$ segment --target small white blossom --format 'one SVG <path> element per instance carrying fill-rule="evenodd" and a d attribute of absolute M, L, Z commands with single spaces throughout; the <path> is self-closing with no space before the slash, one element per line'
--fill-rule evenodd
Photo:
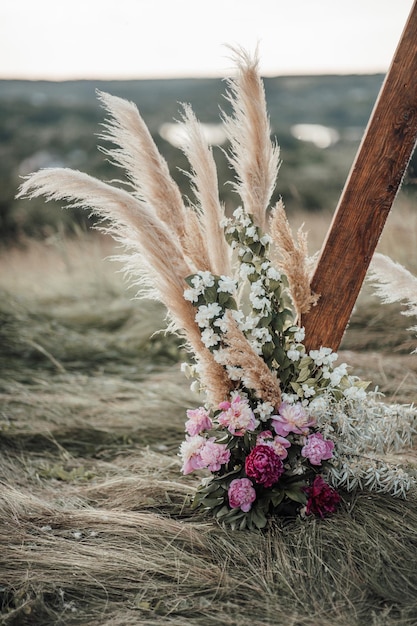
<path fill-rule="evenodd" d="M 251 264 L 247 263 L 242 263 L 240 266 L 239 271 L 239 275 L 243 281 L 245 279 L 250 275 L 252 275 L 255 271 L 255 267 Z"/>
<path fill-rule="evenodd" d="M 201 294 L 201 290 L 192 288 L 191 288 L 184 290 L 184 299 L 191 302 L 197 302 L 200 294 Z"/>
<path fill-rule="evenodd" d="M 310 408 L 311 413 L 320 414 L 325 412 L 328 408 L 328 403 L 325 398 L 326 397 L 320 396 L 315 398 L 311 401 L 309 406 Z"/>
<path fill-rule="evenodd" d="M 195 317 L 196 321 L 200 327 L 206 327 L 210 325 L 210 320 L 219 315 L 223 311 L 218 303 L 210 303 L 207 305 L 201 305 L 197 310 Z"/>
<path fill-rule="evenodd" d="M 194 364 L 192 365 L 187 362 L 183 362 L 182 364 L 181 362 L 181 371 L 185 376 L 188 379 L 195 378 L 197 375 L 197 366 Z"/>
<path fill-rule="evenodd" d="M 292 404 L 300 400 L 297 394 L 293 394 L 285 393 L 285 391 L 282 395 L 282 401 L 288 403 L 288 404 Z"/>
<path fill-rule="evenodd" d="M 228 324 L 226 316 L 221 318 L 216 318 L 218 319 L 214 320 L 213 325 L 218 327 L 222 333 L 225 333 L 226 332 L 228 328 Z"/>
<path fill-rule="evenodd" d="M 315 364 L 319 367 L 323 365 L 329 365 L 338 358 L 337 354 L 332 352 L 331 348 L 322 347 L 318 350 L 311 350 L 309 355 L 313 360 Z"/>
<path fill-rule="evenodd" d="M 200 382 L 201 381 L 195 380 L 191 383 L 190 388 L 191 392 L 194 393 L 199 394 L 201 391 L 201 386 Z"/>
<path fill-rule="evenodd" d="M 269 268 L 266 273 L 267 277 L 271 280 L 278 281 L 281 279 L 281 274 L 278 270 L 271 266 Z"/>
<path fill-rule="evenodd" d="M 201 338 L 205 346 L 208 348 L 212 347 L 216 345 L 220 342 L 220 338 L 219 335 L 215 334 L 213 330 L 210 328 L 206 328 L 201 334 Z"/>
<path fill-rule="evenodd" d="M 249 217 L 245 214 L 243 209 L 242 207 L 238 207 L 233 213 L 233 215 L 237 221 L 238 220 L 242 225 L 242 226 L 247 227 L 251 225 L 251 221 Z"/>
<path fill-rule="evenodd" d="M 242 323 L 244 319 L 244 315 L 242 311 L 238 310 L 232 310 L 231 313 L 234 320 L 239 324 L 241 324 Z"/>
<path fill-rule="evenodd" d="M 210 271 L 200 271 L 191 279 L 191 283 L 197 288 L 201 286 L 206 287 L 210 287 L 214 285 L 214 278 Z"/>
<path fill-rule="evenodd" d="M 260 279 L 258 279 L 258 280 L 252 283 L 251 284 L 251 293 L 255 295 L 256 296 L 264 296 L 266 292 L 265 291 L 264 282 Z"/>
<path fill-rule="evenodd" d="M 268 329 L 264 327 L 257 327 L 252 330 L 251 335 L 254 339 L 257 339 L 265 343 L 268 342 L 272 341 L 272 337 Z"/>
<path fill-rule="evenodd" d="M 236 290 L 236 282 L 233 278 L 223 275 L 222 274 L 218 283 L 218 287 L 217 291 L 220 292 L 225 292 L 231 294 L 233 294 Z"/>
<path fill-rule="evenodd" d="M 350 386 L 352 387 L 349 387 L 343 391 L 343 395 L 347 398 L 351 400 L 364 400 L 366 397 L 366 391 L 362 388 L 354 386 Z"/>
<path fill-rule="evenodd" d="M 294 362 L 296 362 L 300 359 L 301 355 L 301 354 L 299 350 L 298 351 L 295 344 L 292 344 L 287 352 L 287 354 L 288 358 Z"/>
<path fill-rule="evenodd" d="M 253 225 L 252 225 L 246 228 L 246 236 L 252 238 L 252 239 L 254 242 L 259 240 L 259 237 L 257 233 L 256 227 Z"/>
<path fill-rule="evenodd" d="M 244 332 L 250 331 L 255 328 L 258 324 L 261 318 L 259 316 L 255 316 L 249 315 L 244 321 L 240 319 L 239 325 L 240 329 Z"/>
<path fill-rule="evenodd" d="M 294 337 L 295 341 L 300 342 L 300 343 L 304 341 L 305 337 L 305 329 L 304 327 L 300 327 L 294 334 Z"/>
<path fill-rule="evenodd" d="M 270 235 L 269 234 L 265 234 L 260 238 L 260 242 L 265 246 L 271 243 L 272 241 L 272 239 Z"/>
<path fill-rule="evenodd" d="M 253 308 L 259 310 L 269 312 L 271 308 L 271 304 L 269 300 L 266 298 L 259 297 L 251 293 L 250 295 L 249 293 L 249 298 L 252 304 Z"/>
<path fill-rule="evenodd" d="M 240 381 L 242 376 L 243 371 L 240 367 L 234 366 L 226 366 L 227 371 L 229 378 L 233 381 Z"/>
<path fill-rule="evenodd" d="M 316 392 L 315 391 L 314 387 L 308 386 L 305 382 L 302 386 L 303 393 L 305 398 L 308 398 L 314 396 Z"/>
<path fill-rule="evenodd" d="M 249 342 L 252 348 L 256 354 L 261 355 L 262 355 L 262 348 L 263 344 L 255 339 L 249 339 Z"/>
<path fill-rule="evenodd" d="M 265 402 L 258 404 L 254 411 L 259 417 L 260 421 L 266 421 L 272 414 L 274 410 L 273 405 L 269 402 Z"/>

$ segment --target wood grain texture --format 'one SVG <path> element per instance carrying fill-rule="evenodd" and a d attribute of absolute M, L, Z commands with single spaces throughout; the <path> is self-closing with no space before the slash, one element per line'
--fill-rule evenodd
<path fill-rule="evenodd" d="M 319 259 L 316 271 L 312 281 L 312 291 L 320 295 L 319 303 L 300 320 L 306 331 L 306 346 L 308 350 L 326 346 L 336 350 L 339 346 L 380 236 L 410 159 L 417 139 L 417 2 L 415 2 L 379 95 L 337 208 Z"/>

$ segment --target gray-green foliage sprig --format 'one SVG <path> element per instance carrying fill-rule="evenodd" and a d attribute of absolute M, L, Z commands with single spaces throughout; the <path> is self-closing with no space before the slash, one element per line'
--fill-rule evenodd
<path fill-rule="evenodd" d="M 314 408 L 317 421 L 324 434 L 331 435 L 337 443 L 334 457 L 329 465 L 329 482 L 336 487 L 343 487 L 349 491 L 357 488 L 388 493 L 392 495 L 405 497 L 407 492 L 416 484 L 416 471 L 402 469 L 400 459 L 396 459 L 394 455 L 412 447 L 417 433 L 417 410 L 414 406 L 385 404 L 377 399 L 375 394 L 368 393 L 360 402 L 344 399 L 336 401 L 328 395 L 322 398 L 321 405 L 317 404 Z"/>

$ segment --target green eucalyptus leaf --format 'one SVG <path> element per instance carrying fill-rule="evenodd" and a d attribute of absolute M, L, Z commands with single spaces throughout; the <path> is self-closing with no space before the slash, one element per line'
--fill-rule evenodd
<path fill-rule="evenodd" d="M 280 506 L 279 505 L 283 501 L 285 494 L 285 493 L 283 490 L 281 493 L 271 498 L 271 502 L 274 507 Z"/>
<path fill-rule="evenodd" d="M 303 505 L 305 505 L 307 501 L 307 496 L 305 492 L 304 491 L 303 492 L 301 487 L 297 487 L 296 483 L 295 485 L 292 485 L 290 489 L 286 489 L 285 491 L 285 495 L 290 499 Z"/>
<path fill-rule="evenodd" d="M 204 297 L 204 301 L 208 304 L 213 303 L 217 301 L 217 289 L 216 284 L 212 286 L 205 289 L 203 296 Z"/>
<path fill-rule="evenodd" d="M 241 260 L 245 263 L 251 263 L 253 259 L 253 255 L 251 251 L 249 250 L 247 251 L 246 251 Z"/>
<path fill-rule="evenodd" d="M 191 287 L 193 287 L 193 285 L 192 281 L 196 275 L 197 274 L 191 274 L 184 279 L 187 284 Z"/>
<path fill-rule="evenodd" d="M 249 519 L 253 524 L 256 528 L 261 529 L 265 527 L 267 523 L 267 519 L 265 514 L 263 510 L 260 508 L 255 506 L 251 510 L 249 514 Z"/>
<path fill-rule="evenodd" d="M 205 498 L 201 503 L 204 507 L 212 509 L 224 503 L 224 498 L 222 497 L 218 497 L 216 498 Z"/>

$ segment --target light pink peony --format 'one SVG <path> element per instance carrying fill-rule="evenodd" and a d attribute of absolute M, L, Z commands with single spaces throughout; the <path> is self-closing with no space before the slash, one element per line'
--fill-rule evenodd
<path fill-rule="evenodd" d="M 245 459 L 245 471 L 248 477 L 254 479 L 255 482 L 262 485 L 267 488 L 271 486 L 278 481 L 279 477 L 284 473 L 284 468 L 282 460 L 278 457 L 270 446 L 264 445 L 256 445 Z"/>
<path fill-rule="evenodd" d="M 208 440 L 200 435 L 196 435 L 194 436 L 186 436 L 186 439 L 181 444 L 179 453 L 183 461 L 182 471 L 184 475 L 188 474 L 195 470 L 201 469 L 206 467 L 201 457 L 201 453 Z"/>
<path fill-rule="evenodd" d="M 285 437 L 290 433 L 302 434 L 306 435 L 308 433 L 308 429 L 315 424 L 315 420 L 311 420 L 301 403 L 291 404 L 283 401 L 278 410 L 278 414 L 272 416 L 272 424 L 275 431 L 278 435 Z"/>
<path fill-rule="evenodd" d="M 222 465 L 229 462 L 231 453 L 227 448 L 226 444 L 221 444 L 215 443 L 214 438 L 208 440 L 205 445 L 201 450 L 200 454 L 201 460 L 206 468 L 207 467 L 211 472 L 218 471 Z"/>
<path fill-rule="evenodd" d="M 321 465 L 321 461 L 330 459 L 333 455 L 334 443 L 330 440 L 324 440 L 322 433 L 313 433 L 307 437 L 306 443 L 301 451 L 301 455 L 309 460 L 312 465 Z"/>
<path fill-rule="evenodd" d="M 283 437 L 279 436 L 274 436 L 271 431 L 267 430 L 268 431 L 262 431 L 258 436 L 256 442 L 257 445 L 266 445 L 271 447 L 280 459 L 285 459 L 288 455 L 287 448 L 291 447 L 291 443 Z"/>
<path fill-rule="evenodd" d="M 200 434 L 204 430 L 208 430 L 212 428 L 212 422 L 210 418 L 209 413 L 204 407 L 198 407 L 200 408 L 187 410 L 187 414 L 188 420 L 185 424 L 185 428 L 188 434 L 192 436 Z"/>
<path fill-rule="evenodd" d="M 242 511 L 247 512 L 251 509 L 253 503 L 256 499 L 256 493 L 252 483 L 248 478 L 242 478 L 240 479 L 234 479 L 230 484 L 228 491 L 229 503 L 231 508 L 240 508 Z"/>
<path fill-rule="evenodd" d="M 227 401 L 220 403 L 219 407 L 222 411 L 217 418 L 219 424 L 226 427 L 232 435 L 243 436 L 247 430 L 252 431 L 257 427 L 258 423 L 252 411 L 246 398 L 242 398 L 236 394 L 233 398 L 231 402 Z"/>

